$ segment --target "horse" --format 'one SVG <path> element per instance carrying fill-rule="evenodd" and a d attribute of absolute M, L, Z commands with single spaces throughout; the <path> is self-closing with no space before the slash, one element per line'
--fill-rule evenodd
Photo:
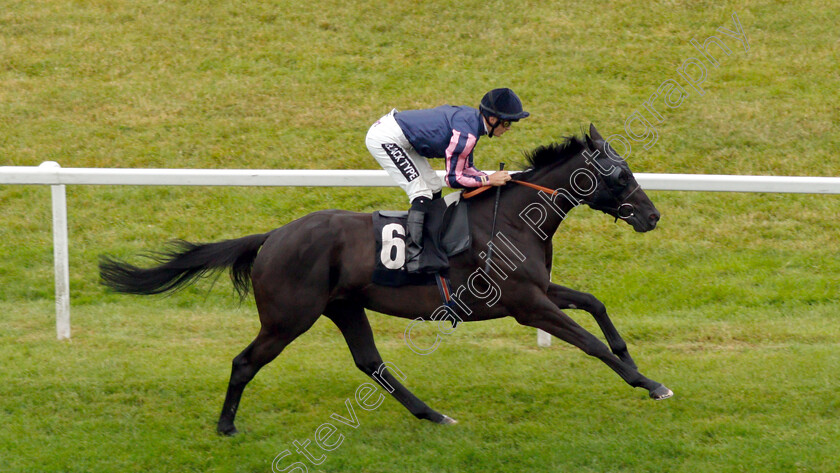
<path fill-rule="evenodd" d="M 153 256 L 157 265 L 146 269 L 103 254 L 99 261 L 101 282 L 115 292 L 145 295 L 175 291 L 214 271 L 228 269 L 235 289 L 244 298 L 252 288 L 261 326 L 256 338 L 233 360 L 229 383 L 217 427 L 218 434 L 231 435 L 237 433 L 234 421 L 244 388 L 260 369 L 324 315 L 337 325 L 351 351 L 356 367 L 381 385 L 415 417 L 441 424 L 452 424 L 457 421 L 435 410 L 416 397 L 387 368 L 376 347 L 365 309 L 413 320 L 441 320 L 441 296 L 435 286 L 392 287 L 371 283 L 375 254 L 371 214 L 322 209 L 266 233 L 205 244 L 180 241 Z M 511 316 L 520 324 L 542 330 L 573 345 L 610 366 L 629 386 L 645 388 L 655 401 L 673 396 L 671 389 L 642 375 L 603 305 L 595 296 L 551 283 L 552 237 L 568 212 L 581 203 L 625 222 L 641 233 L 654 230 L 661 215 L 635 179 L 627 163 L 609 145 L 592 124 L 588 132 L 524 153 L 530 167 L 514 176 L 494 201 L 495 192 L 486 192 L 467 199 L 471 238 L 470 248 L 451 258 L 449 274 L 453 287 L 459 287 L 457 305 L 445 313 L 452 322 L 475 322 Z M 608 346 L 565 314 L 562 309 L 581 309 L 593 315 L 604 335 Z M 495 259 L 488 261 L 487 248 L 496 247 Z M 496 233 L 490 233 L 495 209 L 497 213 Z"/>

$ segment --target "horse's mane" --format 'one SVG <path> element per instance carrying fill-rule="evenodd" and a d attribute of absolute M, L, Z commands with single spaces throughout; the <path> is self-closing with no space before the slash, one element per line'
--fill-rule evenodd
<path fill-rule="evenodd" d="M 524 154 L 527 164 L 527 168 L 521 173 L 517 175 L 516 180 L 526 180 L 536 172 L 551 166 L 565 162 L 586 149 L 585 134 L 581 137 L 575 136 L 570 136 L 564 137 L 562 141 L 538 147 L 531 151 Z"/>
<path fill-rule="evenodd" d="M 523 152 L 526 163 L 519 163 L 525 168 L 520 172 L 511 175 L 513 180 L 529 182 L 536 173 L 553 166 L 561 164 L 571 159 L 588 148 L 585 139 L 589 136 L 585 133 L 580 136 L 569 136 L 563 137 L 561 141 L 538 147 L 530 151 Z M 496 194 L 493 192 L 483 192 L 470 198 L 470 200 L 477 200 Z"/>

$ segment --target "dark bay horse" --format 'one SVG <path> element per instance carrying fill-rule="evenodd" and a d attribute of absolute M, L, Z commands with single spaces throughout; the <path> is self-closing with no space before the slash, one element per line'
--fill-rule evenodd
<path fill-rule="evenodd" d="M 358 368 L 379 382 L 416 417 L 444 424 L 456 421 L 432 409 L 410 392 L 383 365 L 364 309 L 409 319 L 438 320 L 434 315 L 443 306 L 436 286 L 385 287 L 371 283 L 375 252 L 371 215 L 337 210 L 317 211 L 267 233 L 207 244 L 179 242 L 174 249 L 156 255 L 157 266 L 145 269 L 105 256 L 99 261 L 102 283 L 119 293 L 154 294 L 177 290 L 214 270 L 229 268 L 234 286 L 243 298 L 252 287 L 262 326 L 256 338 L 233 361 L 230 380 L 217 429 L 221 434 L 236 434 L 234 420 L 244 388 L 257 372 L 325 314 L 342 332 Z M 638 233 L 655 229 L 660 216 L 624 161 L 605 142 L 593 125 L 588 134 L 537 149 L 526 155 L 532 167 L 516 176 L 501 192 L 495 236 L 490 234 L 495 192 L 486 192 L 469 199 L 472 248 L 450 259 L 452 286 L 469 288 L 458 292 L 459 321 L 479 321 L 511 316 L 520 324 L 541 329 L 602 360 L 631 386 L 646 388 L 653 399 L 666 399 L 674 394 L 665 386 L 641 375 L 601 302 L 592 295 L 551 283 L 552 236 L 570 209 L 582 203 L 629 223 Z M 607 341 L 607 346 L 561 311 L 568 308 L 585 310 L 595 318 Z M 486 263 L 488 244 L 499 248 L 491 264 Z M 495 297 L 487 298 L 492 285 Z"/>

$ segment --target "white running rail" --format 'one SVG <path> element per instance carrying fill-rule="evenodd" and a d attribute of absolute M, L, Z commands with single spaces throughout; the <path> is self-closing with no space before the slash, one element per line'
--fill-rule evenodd
<path fill-rule="evenodd" d="M 55 263 L 56 316 L 57 338 L 60 340 L 70 338 L 70 306 L 67 220 L 65 185 L 156 185 L 179 186 L 287 186 L 320 187 L 391 187 L 394 183 L 384 170 L 244 170 L 63 168 L 57 163 L 50 161 L 37 166 L 0 166 L 0 185 L 51 185 L 52 191 L 54 253 Z M 669 174 L 635 173 L 636 179 L 645 190 L 796 193 L 840 194 L 840 177 L 805 177 Z M 538 331 L 538 346 L 550 346 L 550 336 L 546 333 Z M 438 173 L 443 177 L 443 170 Z"/>

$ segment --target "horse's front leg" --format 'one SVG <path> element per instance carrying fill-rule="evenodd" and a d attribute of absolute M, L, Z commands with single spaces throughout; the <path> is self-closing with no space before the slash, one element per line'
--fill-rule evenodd
<path fill-rule="evenodd" d="M 636 367 L 625 362 L 612 353 L 608 347 L 596 337 L 587 331 L 559 309 L 547 296 L 534 295 L 534 297 L 525 299 L 531 303 L 520 305 L 513 311 L 513 315 L 519 323 L 543 330 L 579 348 L 589 355 L 600 359 L 617 373 L 625 382 L 634 387 L 641 387 L 648 390 L 651 398 L 658 400 L 673 396 L 673 392 L 665 386 L 642 375 Z"/>
<path fill-rule="evenodd" d="M 560 309 L 579 309 L 590 313 L 599 325 L 613 353 L 630 366 L 638 368 L 629 353 L 626 344 L 618 332 L 607 313 L 605 305 L 593 295 L 555 284 L 550 284 L 547 293 L 550 300 Z"/>

